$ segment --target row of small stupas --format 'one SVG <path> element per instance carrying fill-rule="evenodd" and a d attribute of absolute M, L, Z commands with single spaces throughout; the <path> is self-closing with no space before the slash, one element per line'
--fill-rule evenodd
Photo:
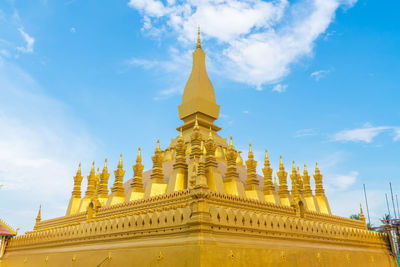
<path fill-rule="evenodd" d="M 96 207 L 108 206 L 181 190 L 195 187 L 196 177 L 200 175 L 204 176 L 201 180 L 210 190 L 285 206 L 296 205 L 300 199 L 307 210 L 331 214 L 329 204 L 325 195 L 320 170 L 316 164 L 314 178 L 316 187 L 314 196 L 311 187 L 309 174 L 304 164 L 303 176 L 293 162 L 292 172 L 290 176 L 292 188 L 289 193 L 287 177 L 289 173 L 285 171 L 281 156 L 278 173 L 279 185 L 272 180 L 272 171 L 266 150 L 263 170 L 263 186 L 260 185 L 260 177 L 256 173 L 257 161 L 254 160 L 251 144 L 249 145 L 248 158 L 245 163 L 247 168 L 244 167 L 239 152 L 235 149 L 231 138 L 228 147 L 218 146 L 214 140 L 212 130 L 210 130 L 207 138 L 202 137 L 197 118 L 189 141 L 185 143 L 182 132 L 177 139 L 176 145 L 164 151 L 160 149 L 159 140 L 152 159 L 153 165 L 150 176 L 145 187 L 143 180 L 143 169 L 140 147 L 137 157 L 136 163 L 133 167 L 133 177 L 124 189 L 123 180 L 125 173 L 123 169 L 122 153 L 117 168 L 114 172 L 115 179 L 109 195 L 108 184 L 110 175 L 108 171 L 106 158 L 102 172 L 96 174 L 94 161 L 90 173 L 87 177 L 87 191 L 82 199 L 81 194 L 81 185 L 83 178 L 80 165 L 74 179 L 74 187 L 66 215 L 70 215 L 87 211 L 89 205 L 92 201 Z M 172 170 L 167 178 L 163 172 L 163 163 L 167 164 L 173 162 Z M 244 181 L 240 178 L 238 169 L 245 169 L 246 175 Z M 226 172 L 221 172 L 217 164 L 226 165 Z"/>

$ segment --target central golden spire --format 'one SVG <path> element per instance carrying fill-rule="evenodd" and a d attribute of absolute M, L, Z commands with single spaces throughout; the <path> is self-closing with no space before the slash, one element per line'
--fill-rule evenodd
<path fill-rule="evenodd" d="M 207 129 L 212 128 L 212 130 L 217 131 L 221 129 L 212 123 L 218 118 L 220 106 L 216 104 L 215 91 L 206 71 L 205 60 L 205 54 L 201 47 L 200 34 L 200 27 L 198 30 L 197 46 L 193 54 L 193 61 L 192 70 L 183 92 L 182 103 L 178 108 L 180 119 L 184 121 L 184 124 L 177 129 L 182 128 L 184 132 L 187 129 L 192 129 L 195 122 L 197 116 L 199 125 Z"/>

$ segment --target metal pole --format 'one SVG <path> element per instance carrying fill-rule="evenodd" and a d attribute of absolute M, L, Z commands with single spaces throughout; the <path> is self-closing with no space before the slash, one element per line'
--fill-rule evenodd
<path fill-rule="evenodd" d="M 394 219 L 398 218 L 397 217 L 396 211 L 395 207 L 393 194 L 392 189 L 391 182 L 389 182 L 391 194 L 393 208 L 394 210 Z"/>
<path fill-rule="evenodd" d="M 387 206 L 389 218 L 389 220 L 391 216 L 390 211 L 389 204 L 387 196 L 387 193 L 385 193 L 385 195 Z"/>
<path fill-rule="evenodd" d="M 363 184 L 364 193 L 365 197 L 366 206 L 368 218 L 368 223 L 371 224 L 370 221 L 369 209 L 368 204 L 366 192 L 365 184 Z M 397 198 L 397 195 L 396 196 Z"/>
<path fill-rule="evenodd" d="M 397 195 L 396 193 L 396 197 L 397 209 L 399 216 L 400 216 L 399 204 Z"/>

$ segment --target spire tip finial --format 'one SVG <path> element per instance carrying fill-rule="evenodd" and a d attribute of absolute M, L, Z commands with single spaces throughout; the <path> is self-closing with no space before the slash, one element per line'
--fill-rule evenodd
<path fill-rule="evenodd" d="M 201 50 L 201 46 L 200 33 L 200 27 L 198 24 L 198 33 L 197 40 L 197 44 L 196 48 L 200 48 Z"/>

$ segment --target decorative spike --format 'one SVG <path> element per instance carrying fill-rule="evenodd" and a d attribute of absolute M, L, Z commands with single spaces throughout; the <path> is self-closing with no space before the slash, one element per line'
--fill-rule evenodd
<path fill-rule="evenodd" d="M 107 158 L 105 158 L 105 164 L 104 162 L 103 172 L 108 170 L 107 165 Z"/>
<path fill-rule="evenodd" d="M 34 230 L 37 230 L 38 224 L 40 223 L 41 219 L 41 205 L 40 205 L 37 217 L 36 218 L 36 222 L 34 228 Z"/>
<path fill-rule="evenodd" d="M 41 221 L 41 203 L 39 209 L 38 214 L 36 220 Z"/>
<path fill-rule="evenodd" d="M 297 173 L 294 159 L 293 162 L 292 173 Z"/>
<path fill-rule="evenodd" d="M 199 130 L 199 127 L 197 115 L 196 114 L 194 128 L 192 129 L 196 130 Z"/>
<path fill-rule="evenodd" d="M 196 48 L 200 48 L 201 50 L 201 46 L 200 33 L 200 26 L 198 26 L 198 33 L 197 40 L 197 44 Z"/>
<path fill-rule="evenodd" d="M 121 152 L 120 157 L 117 168 L 120 169 L 124 168 L 123 167 L 122 157 L 122 153 Z"/>
<path fill-rule="evenodd" d="M 141 163 L 142 159 L 141 154 L 141 149 L 139 146 L 138 151 L 136 162 L 138 163 Z"/>
<path fill-rule="evenodd" d="M 230 135 L 230 142 L 229 146 L 233 146 L 232 135 Z"/>
<path fill-rule="evenodd" d="M 361 203 L 360 204 L 360 220 L 364 222 L 365 224 L 366 222 L 366 221 L 363 211 Z"/>
<path fill-rule="evenodd" d="M 213 139 L 211 125 L 209 128 L 209 137 L 208 137 L 211 141 Z"/>
<path fill-rule="evenodd" d="M 94 174 L 95 170 L 95 161 L 93 161 L 92 166 L 91 172 L 93 172 Z"/>
<path fill-rule="evenodd" d="M 278 185 L 277 180 L 275 175 L 274 179 L 274 183 L 277 187 Z"/>
<path fill-rule="evenodd" d="M 249 154 L 251 152 L 252 154 L 251 140 L 249 143 Z"/>
<path fill-rule="evenodd" d="M 280 155 L 280 159 L 279 170 L 280 170 L 284 171 L 284 167 L 282 159 L 282 155 Z"/>
<path fill-rule="evenodd" d="M 180 137 L 183 137 L 182 127 L 180 127 Z"/>
<path fill-rule="evenodd" d="M 157 140 L 156 151 L 160 151 L 161 150 L 160 147 L 160 143 L 158 138 Z"/>
<path fill-rule="evenodd" d="M 78 173 L 81 173 L 81 162 L 79 162 L 78 172 L 76 173 L 80 172 Z"/>
<path fill-rule="evenodd" d="M 308 175 L 308 170 L 307 172 L 306 164 L 304 164 L 304 173 L 303 171 L 304 175 Z"/>
<path fill-rule="evenodd" d="M 268 158 L 267 148 L 265 148 L 265 154 L 264 165 L 266 166 L 270 166 L 269 157 Z"/>

